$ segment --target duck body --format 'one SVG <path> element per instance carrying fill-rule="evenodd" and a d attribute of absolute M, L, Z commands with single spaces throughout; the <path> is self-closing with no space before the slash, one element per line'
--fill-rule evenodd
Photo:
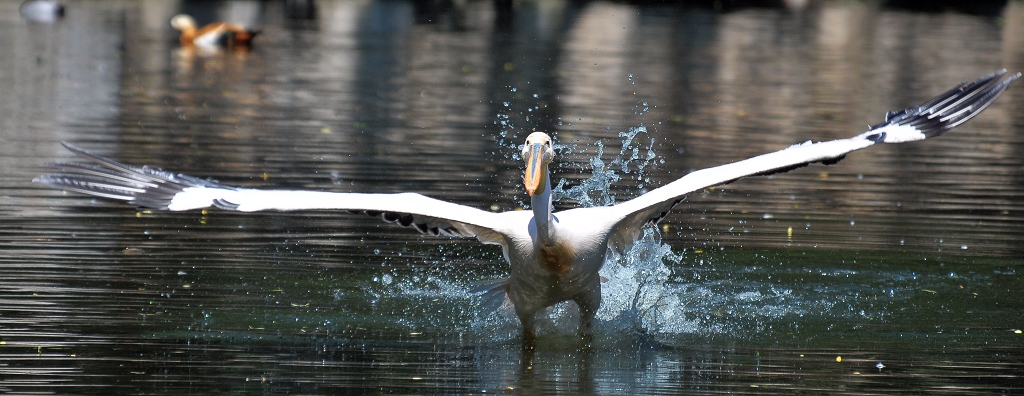
<path fill-rule="evenodd" d="M 249 29 L 241 25 L 224 22 L 215 22 L 199 27 L 191 16 L 180 14 L 173 17 L 170 22 L 171 26 L 180 32 L 179 40 L 182 47 L 199 47 L 210 48 L 225 47 L 229 48 L 240 47 L 248 47 L 253 39 L 260 31 L 256 29 Z"/>
<path fill-rule="evenodd" d="M 63 18 L 65 11 L 65 7 L 60 1 L 50 0 L 26 0 L 19 6 L 19 11 L 24 19 L 30 22 L 37 23 L 53 23 Z"/>

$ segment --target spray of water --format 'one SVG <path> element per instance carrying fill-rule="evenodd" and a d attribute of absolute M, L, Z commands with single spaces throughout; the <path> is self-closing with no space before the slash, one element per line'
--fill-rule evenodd
<path fill-rule="evenodd" d="M 667 245 L 662 243 L 659 230 L 653 226 L 648 226 L 643 231 L 642 237 L 624 255 L 609 251 L 600 276 L 607 280 L 602 283 L 602 305 L 597 315 L 599 327 L 609 327 L 610 331 L 632 330 L 646 333 L 657 331 L 664 319 L 673 315 L 678 305 L 677 298 L 664 286 L 673 274 L 666 263 L 678 263 L 681 258 Z M 616 197 L 610 193 L 612 185 L 625 179 L 635 181 L 637 190 L 641 192 L 649 181 L 646 171 L 651 163 L 658 159 L 654 149 L 655 139 L 637 139 L 642 135 L 649 137 L 645 125 L 631 127 L 619 133 L 623 143 L 619 155 L 606 164 L 604 158 L 604 146 L 602 141 L 596 142 L 597 152 L 590 160 L 591 176 L 577 185 L 567 188 L 565 179 L 560 180 L 553 189 L 554 199 L 570 199 L 585 207 L 611 205 L 616 203 Z M 573 309 L 567 304 L 562 304 L 552 309 L 551 316 L 556 317 Z"/>

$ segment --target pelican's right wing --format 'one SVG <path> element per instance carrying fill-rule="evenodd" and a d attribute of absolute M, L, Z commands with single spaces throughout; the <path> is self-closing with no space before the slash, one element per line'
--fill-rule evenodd
<path fill-rule="evenodd" d="M 792 146 L 783 150 L 716 167 L 693 172 L 673 182 L 634 199 L 608 208 L 609 218 L 616 222 L 609 242 L 612 247 L 620 250 L 628 248 L 639 234 L 645 224 L 658 222 L 689 193 L 709 187 L 726 184 L 744 177 L 780 173 L 818 162 L 832 164 L 844 158 L 847 153 L 869 147 L 877 143 L 900 143 L 921 140 L 940 135 L 979 114 L 999 97 L 1021 73 L 1006 76 L 1006 69 L 972 82 L 963 83 L 921 105 L 896 112 L 889 112 L 883 122 L 870 128 L 867 132 L 851 138 L 816 143 L 808 142 Z"/>
<path fill-rule="evenodd" d="M 344 210 L 355 213 L 360 212 L 408 227 L 412 227 L 422 233 L 437 236 L 475 237 L 484 243 L 504 244 L 503 234 L 507 225 L 501 213 L 495 213 L 431 198 L 416 193 L 370 194 L 283 190 L 265 190 L 237 188 L 182 174 L 176 174 L 155 168 L 129 166 L 69 144 L 62 144 L 71 151 L 91 161 L 90 163 L 72 162 L 48 164 L 59 173 L 37 177 L 34 181 L 57 188 L 113 200 L 118 200 L 142 207 L 161 210 L 180 211 L 213 207 L 244 212 L 268 210 Z"/>

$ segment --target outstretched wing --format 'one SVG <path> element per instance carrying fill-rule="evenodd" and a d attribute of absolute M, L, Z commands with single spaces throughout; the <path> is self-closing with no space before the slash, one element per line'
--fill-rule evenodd
<path fill-rule="evenodd" d="M 422 233 L 437 236 L 476 237 L 483 243 L 504 244 L 505 222 L 502 215 L 444 201 L 413 193 L 385 194 L 369 194 L 305 191 L 245 189 L 226 186 L 216 182 L 154 168 L 129 166 L 63 142 L 66 148 L 91 162 L 68 162 L 49 164 L 57 173 L 41 176 L 33 181 L 57 188 L 113 200 L 118 200 L 146 208 L 177 211 L 214 207 L 235 211 L 288 210 L 344 210 L 379 217 L 388 222 L 414 228 Z"/>
<path fill-rule="evenodd" d="M 693 172 L 673 182 L 634 199 L 617 205 L 610 208 L 610 218 L 617 221 L 611 236 L 610 244 L 613 248 L 624 250 L 637 238 L 644 224 L 659 222 L 686 194 L 705 188 L 729 183 L 743 177 L 780 173 L 818 162 L 831 165 L 842 159 L 847 153 L 869 147 L 877 143 L 900 143 L 921 140 L 939 135 L 967 121 L 980 113 L 999 97 L 1021 73 L 1006 76 L 1006 69 L 972 82 L 964 83 L 920 105 L 896 112 L 887 113 L 885 121 L 872 127 L 866 132 L 851 138 L 817 143 L 807 142 L 795 145 L 783 150 L 758 156 L 738 162 Z"/>

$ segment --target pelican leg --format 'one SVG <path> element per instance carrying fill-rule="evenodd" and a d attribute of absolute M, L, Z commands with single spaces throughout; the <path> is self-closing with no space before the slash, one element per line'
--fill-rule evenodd
<path fill-rule="evenodd" d="M 578 305 L 580 313 L 580 321 L 579 334 L 582 339 L 589 344 L 593 338 L 593 321 L 601 302 L 601 289 L 600 282 L 596 281 L 584 291 L 572 297 L 572 300 Z"/>
<path fill-rule="evenodd" d="M 529 328 L 524 328 L 523 335 L 523 349 L 531 351 L 535 349 L 536 341 L 536 331 L 531 327 L 527 327 Z"/>
<path fill-rule="evenodd" d="M 523 350 L 533 350 L 536 342 L 536 333 L 534 323 L 535 312 L 527 314 L 517 311 L 517 316 L 519 317 L 523 330 Z"/>

